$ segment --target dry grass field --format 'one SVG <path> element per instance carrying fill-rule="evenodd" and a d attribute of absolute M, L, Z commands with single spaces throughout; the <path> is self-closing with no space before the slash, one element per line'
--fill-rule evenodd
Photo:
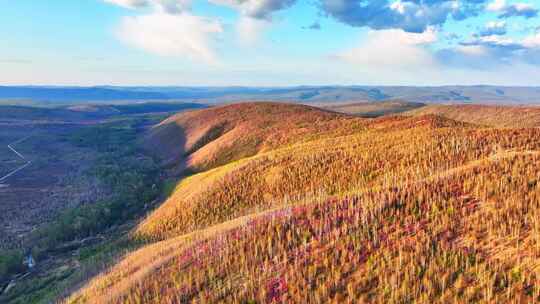
<path fill-rule="evenodd" d="M 127 254 L 114 266 L 88 283 L 65 301 L 71 303 L 339 303 L 355 302 L 386 303 L 529 303 L 540 300 L 540 128 L 499 128 L 473 124 L 473 117 L 462 122 L 433 114 L 365 119 L 327 112 L 304 106 L 277 105 L 269 103 L 226 106 L 176 115 L 153 129 L 146 141 L 156 143 L 172 136 L 181 137 L 180 146 L 167 146 L 176 149 L 178 163 L 185 155 L 187 168 L 200 172 L 182 180 L 169 198 L 134 229 L 131 237 L 148 242 L 146 246 Z M 258 142 L 247 150 L 241 150 L 243 140 Z M 512 109 L 518 114 L 526 109 Z"/>
<path fill-rule="evenodd" d="M 351 128 L 360 127 L 361 121 L 350 117 L 308 106 L 273 103 L 243 103 L 178 114 L 167 119 L 155 127 L 146 138 L 145 143 L 148 148 L 154 151 L 163 158 L 177 162 L 185 156 L 188 167 L 193 170 L 202 171 L 253 155 L 262 151 L 268 151 L 280 146 L 302 141 L 307 141 L 330 131 L 335 134 L 351 132 Z"/>

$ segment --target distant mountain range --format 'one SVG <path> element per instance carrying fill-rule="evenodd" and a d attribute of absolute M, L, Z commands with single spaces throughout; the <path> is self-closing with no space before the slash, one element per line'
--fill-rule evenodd
<path fill-rule="evenodd" d="M 497 104 L 540 104 L 540 87 L 472 86 L 451 86 L 429 87 L 399 86 L 311 86 L 266 88 L 260 87 L 130 87 L 110 86 L 88 87 L 32 86 L 0 86 L 0 103 L 7 104 L 19 103 L 62 104 L 97 103 L 121 103 L 131 101 L 174 101 L 208 103 L 216 103 L 249 100 L 286 101 L 310 104 L 338 104 L 395 99 L 399 99 L 412 102 L 433 103 L 474 103 Z"/>

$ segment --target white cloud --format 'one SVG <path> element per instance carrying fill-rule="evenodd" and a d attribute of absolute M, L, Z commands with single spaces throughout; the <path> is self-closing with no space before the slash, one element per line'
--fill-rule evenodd
<path fill-rule="evenodd" d="M 507 0 L 494 0 L 493 2 L 487 5 L 486 9 L 489 11 L 495 12 L 499 12 L 503 10 L 506 6 L 507 8 L 506 1 Z"/>
<path fill-rule="evenodd" d="M 240 43 L 247 46 L 257 44 L 259 41 L 263 32 L 271 26 L 270 22 L 266 20 L 257 19 L 249 17 L 240 17 L 236 25 L 236 29 Z"/>
<path fill-rule="evenodd" d="M 103 0 L 108 3 L 109 3 L 123 7 L 133 9 L 148 7 L 154 7 L 154 9 L 165 13 L 176 14 L 180 13 L 190 8 L 191 4 L 191 0 Z"/>
<path fill-rule="evenodd" d="M 228 6 L 241 12 L 243 16 L 250 17 L 256 19 L 264 19 L 271 20 L 271 14 L 277 11 L 282 10 L 288 8 L 294 4 L 296 0 L 210 0 L 213 4 Z"/>
<path fill-rule="evenodd" d="M 430 65 L 434 63 L 431 53 L 427 48 L 428 45 L 437 41 L 437 33 L 431 28 L 422 33 L 409 33 L 398 29 L 374 31 L 369 32 L 367 39 L 355 48 L 344 51 L 336 56 L 343 60 L 360 66 L 372 68 L 387 69 L 416 67 L 420 67 L 424 65 Z"/>
<path fill-rule="evenodd" d="M 530 48 L 540 48 L 540 31 L 535 34 L 528 37 L 524 38 L 523 43 L 524 46 Z"/>
<path fill-rule="evenodd" d="M 174 15 L 160 12 L 157 12 L 147 15 L 132 17 L 124 17 L 117 31 L 117 36 L 126 43 L 133 46 L 161 56 L 186 57 L 203 61 L 210 64 L 216 64 L 217 60 L 216 55 L 212 47 L 214 36 L 223 32 L 222 26 L 217 20 L 205 18 L 185 13 Z"/>
<path fill-rule="evenodd" d="M 236 30 L 240 43 L 244 45 L 255 45 L 260 39 L 262 33 L 272 25 L 272 15 L 274 12 L 288 8 L 294 4 L 296 0 L 208 0 L 212 3 L 219 5 L 227 6 L 240 12 L 240 16 L 236 24 Z"/>
<path fill-rule="evenodd" d="M 133 9 L 144 7 L 148 5 L 150 3 L 146 0 L 103 0 L 108 3 L 109 3 L 123 7 Z"/>
<path fill-rule="evenodd" d="M 485 56 L 487 55 L 487 51 L 485 47 L 480 45 L 465 45 L 461 46 L 462 45 L 455 47 L 455 51 L 462 54 L 466 56 L 474 56 L 480 58 L 481 56 Z"/>
<path fill-rule="evenodd" d="M 491 35 L 489 36 L 482 37 L 478 40 L 481 41 L 483 43 L 491 43 L 495 45 L 510 45 L 515 43 L 513 39 L 506 37 L 501 37 L 497 35 Z"/>
<path fill-rule="evenodd" d="M 395 84 L 411 84 L 415 85 L 461 83 L 465 84 L 492 83 L 502 84 L 517 83 L 535 83 L 528 77 L 535 77 L 540 76 L 540 71 L 536 65 L 540 63 L 530 59 L 539 58 L 540 52 L 532 53 L 535 49 L 525 50 L 518 48 L 520 42 L 514 41 L 497 36 L 487 36 L 468 44 L 463 44 L 441 49 L 436 49 L 437 32 L 431 30 L 418 34 L 408 33 L 401 30 L 381 30 L 370 32 L 366 39 L 356 46 L 331 57 L 340 59 L 344 63 L 340 67 L 342 71 L 341 76 L 349 79 L 350 83 Z M 540 42 L 540 37 L 532 36 L 527 40 L 532 45 Z M 337 68 L 329 61 L 329 73 Z"/>
<path fill-rule="evenodd" d="M 486 23 L 486 24 L 484 29 L 480 31 L 479 36 L 484 36 L 501 35 L 505 35 L 507 32 L 506 25 L 506 21 L 493 21 Z"/>
<path fill-rule="evenodd" d="M 177 14 L 189 9 L 190 9 L 191 4 L 191 0 L 152 0 L 153 4 L 158 10 L 166 13 Z"/>
<path fill-rule="evenodd" d="M 152 8 L 152 13 L 138 16 L 124 17 L 116 31 L 117 37 L 127 44 L 161 56 L 184 57 L 216 65 L 217 59 L 212 46 L 215 36 L 223 32 L 222 24 L 216 19 L 206 18 L 190 14 L 191 0 L 104 0 L 105 2 L 132 9 L 148 7 Z"/>
<path fill-rule="evenodd" d="M 486 28 L 489 29 L 495 29 L 502 28 L 506 27 L 506 21 L 491 21 L 487 23 L 486 24 Z"/>
<path fill-rule="evenodd" d="M 463 20 L 470 17 L 476 16 L 480 10 L 484 8 L 484 0 L 431 0 L 427 1 L 411 0 L 364 0 L 360 1 L 350 0 L 318 0 L 321 10 L 326 14 L 345 24 L 356 27 L 368 27 L 373 30 L 394 29 L 402 29 L 408 32 L 421 33 L 433 26 L 437 26 L 442 27 L 451 16 L 454 20 Z"/>
<path fill-rule="evenodd" d="M 486 10 L 489 11 L 499 13 L 499 18 L 506 18 L 510 17 L 519 16 L 527 18 L 532 18 L 538 16 L 539 10 L 533 6 L 529 4 L 525 3 L 521 3 L 507 4 L 505 0 L 495 0 L 486 6 Z"/>
<path fill-rule="evenodd" d="M 151 16 L 126 18 L 123 23 L 120 37 L 131 44 L 160 55 L 174 53 L 182 53 L 177 50 L 173 52 L 170 51 L 185 43 L 176 39 L 172 42 L 166 33 L 173 29 L 167 28 L 163 34 L 159 31 L 155 31 L 150 35 L 153 42 L 143 41 L 142 37 L 148 35 L 129 29 L 138 28 L 143 32 L 153 31 L 155 27 L 162 27 L 166 24 L 178 26 L 177 30 L 188 36 L 189 45 L 193 45 L 191 37 L 196 36 L 199 46 L 203 44 L 198 42 L 209 39 L 201 39 L 201 33 L 213 33 L 215 28 L 215 20 L 206 25 L 200 22 L 191 29 L 194 33 L 189 33 L 181 27 L 187 22 L 193 21 L 195 16 L 185 13 L 190 10 L 192 0 L 102 0 L 109 3 L 132 9 L 147 7 L 152 7 L 155 13 Z M 290 7 L 297 0 L 208 0 L 214 4 L 228 6 L 240 12 L 240 16 L 235 24 L 239 43 L 245 46 L 256 44 L 260 39 L 263 32 L 271 26 L 272 19 L 271 15 L 276 11 Z M 203 56 L 208 62 L 209 51 L 199 51 L 206 48 L 197 47 L 197 54 L 207 54 Z M 184 14 L 182 18 L 167 18 L 165 14 L 176 15 Z M 156 18 L 158 14 L 166 19 L 161 21 Z M 201 18 L 197 21 L 209 20 Z M 141 22 L 145 22 L 145 26 L 141 26 Z M 156 25 L 149 24 L 156 21 Z M 174 48 L 170 45 L 175 44 Z"/>

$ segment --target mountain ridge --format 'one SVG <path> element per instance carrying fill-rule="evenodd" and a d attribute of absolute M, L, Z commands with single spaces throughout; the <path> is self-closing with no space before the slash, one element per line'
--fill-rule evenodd
<path fill-rule="evenodd" d="M 167 100 L 212 103 L 222 103 L 255 100 L 260 100 L 314 104 L 348 103 L 400 99 L 411 102 L 432 103 L 466 103 L 515 104 L 540 104 L 540 87 L 494 86 L 481 85 L 473 86 L 456 86 L 308 86 L 286 87 L 203 87 L 147 86 L 104 86 L 82 87 L 30 86 L 0 86 L 0 99 L 4 103 L 15 103 L 27 100 L 46 105 L 97 102 L 103 103 L 110 102 L 124 103 L 131 100 L 162 101 Z"/>

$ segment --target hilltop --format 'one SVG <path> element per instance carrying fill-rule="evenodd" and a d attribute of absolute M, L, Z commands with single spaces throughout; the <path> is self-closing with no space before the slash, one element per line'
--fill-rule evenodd
<path fill-rule="evenodd" d="M 261 151 L 266 151 L 281 146 L 307 140 L 329 132 L 346 132 L 362 121 L 318 108 L 302 105 L 294 105 L 277 103 L 261 102 L 226 105 L 200 110 L 181 113 L 171 117 L 154 127 L 145 139 L 145 144 L 147 148 L 168 161 L 179 161 L 185 158 L 188 168 L 200 171 L 226 164 L 232 161 L 251 156 Z"/>
<path fill-rule="evenodd" d="M 399 100 L 389 100 L 387 101 L 368 102 L 360 103 L 356 103 L 337 105 L 325 106 L 324 108 L 329 110 L 338 112 L 343 113 L 357 115 L 363 117 L 377 117 L 385 115 L 396 114 L 405 112 L 424 107 L 426 104 L 422 103 L 410 102 Z"/>
<path fill-rule="evenodd" d="M 404 113 L 407 115 L 437 115 L 461 121 L 466 122 L 495 127 L 518 128 L 540 127 L 540 107 L 510 106 L 478 105 L 429 105 Z"/>
<path fill-rule="evenodd" d="M 462 122 L 436 115 L 394 116 L 366 119 L 296 105 L 258 104 L 252 103 L 199 110 L 173 116 L 155 127 L 146 138 L 146 143 L 160 143 L 179 152 L 166 152 L 169 161 L 180 162 L 188 155 L 187 165 L 200 172 L 180 181 L 169 198 L 133 230 L 132 237 L 147 242 L 145 246 L 127 255 L 108 271 L 95 278 L 68 299 L 69 303 L 195 303 L 238 302 L 341 303 L 349 301 L 446 303 L 453 302 L 532 302 L 540 296 L 540 279 L 537 274 L 540 255 L 539 223 L 540 197 L 540 130 L 536 128 L 500 129 Z M 247 150 L 240 149 L 244 140 L 258 142 Z"/>

